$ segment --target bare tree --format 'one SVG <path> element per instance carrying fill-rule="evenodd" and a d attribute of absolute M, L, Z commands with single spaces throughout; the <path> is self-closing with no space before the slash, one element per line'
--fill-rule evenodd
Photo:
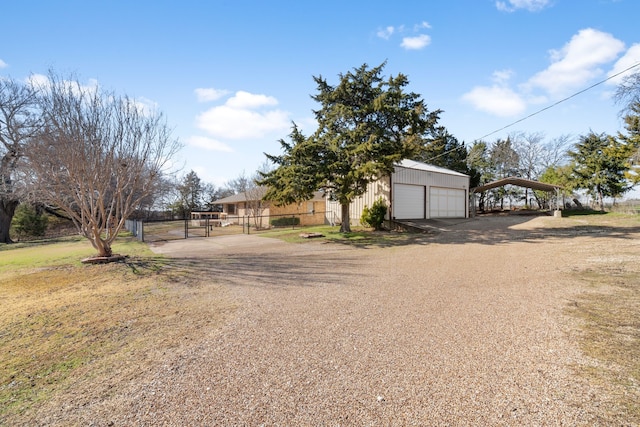
<path fill-rule="evenodd" d="M 41 88 L 40 102 L 46 124 L 39 137 L 29 148 L 29 159 L 34 179 L 43 201 L 59 207 L 72 219 L 80 234 L 88 238 L 100 257 L 109 257 L 113 254 L 111 246 L 126 219 L 156 187 L 170 159 L 180 148 L 178 141 L 173 138 L 162 114 L 145 110 L 131 98 L 118 96 L 97 86 L 85 87 L 76 79 L 65 80 L 50 71 L 48 83 Z"/>
<path fill-rule="evenodd" d="M 614 99 L 617 104 L 621 104 L 623 108 L 620 115 L 625 115 L 635 105 L 640 105 L 640 72 L 626 76 L 623 80 L 622 83 L 618 86 L 614 95 Z"/>
<path fill-rule="evenodd" d="M 548 168 L 560 166 L 564 164 L 568 161 L 568 150 L 574 137 L 568 134 L 564 134 L 552 139 L 547 143 L 545 145 L 542 162 L 543 167 L 542 172 Z"/>
<path fill-rule="evenodd" d="M 25 147 L 30 138 L 38 131 L 41 123 L 39 112 L 36 107 L 36 91 L 30 86 L 19 83 L 11 79 L 0 78 L 0 243 L 12 243 L 10 236 L 10 227 L 16 208 L 21 200 L 16 187 L 16 176 L 21 160 L 25 153 Z"/>
<path fill-rule="evenodd" d="M 240 194 L 245 192 L 251 183 L 251 179 L 247 177 L 246 172 L 243 170 L 237 178 L 228 181 L 225 185 L 228 189 L 233 190 L 234 194 Z"/>
<path fill-rule="evenodd" d="M 267 187 L 259 184 L 259 182 L 273 167 L 272 163 L 267 160 L 261 165 L 251 178 L 247 180 L 246 187 L 244 191 L 247 205 L 247 211 L 249 216 L 253 217 L 254 221 L 255 227 L 259 229 L 263 227 L 263 215 L 265 211 L 270 205 L 269 201 L 265 200 L 264 199 L 267 192 Z"/>
<path fill-rule="evenodd" d="M 248 186 L 244 193 L 246 198 L 247 215 L 253 218 L 255 227 L 258 229 L 263 228 L 263 215 L 265 210 L 269 207 L 269 203 L 263 199 L 267 191 L 267 187 L 256 184 L 253 179 Z"/>

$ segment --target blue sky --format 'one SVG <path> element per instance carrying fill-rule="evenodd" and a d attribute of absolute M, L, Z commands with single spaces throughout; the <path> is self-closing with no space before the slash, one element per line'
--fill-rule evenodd
<path fill-rule="evenodd" d="M 193 169 L 205 181 L 220 185 L 244 172 L 250 176 L 265 160 L 263 153 L 280 153 L 279 139 L 287 137 L 293 120 L 308 134 L 314 130 L 312 110 L 318 106 L 310 99 L 316 89 L 312 76 L 320 75 L 337 84 L 338 75 L 366 63 L 374 67 L 387 60 L 385 75 L 406 74 L 410 80 L 409 90 L 420 94 L 431 110 L 443 109 L 439 124 L 467 145 L 484 136 L 489 143 L 512 132 L 543 132 L 547 140 L 564 135 L 578 136 L 593 131 L 613 134 L 622 129 L 619 109 L 611 99 L 618 77 L 500 132 L 492 133 L 640 62 L 640 32 L 637 28 L 640 6 L 638 0 L 469 0 L 361 1 L 327 0 L 321 2 L 237 0 L 125 1 L 7 1 L 3 1 L 0 34 L 0 75 L 24 80 L 31 74 L 46 74 L 49 67 L 60 73 L 75 73 L 84 84 L 96 81 L 102 86 L 133 97 L 164 112 L 177 137 L 186 145 L 175 160 L 185 173 Z"/>

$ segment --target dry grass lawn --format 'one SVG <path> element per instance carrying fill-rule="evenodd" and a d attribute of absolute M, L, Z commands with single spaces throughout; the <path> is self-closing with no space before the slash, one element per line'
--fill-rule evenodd
<path fill-rule="evenodd" d="M 51 400 L 73 388 L 81 389 L 87 386 L 100 394 L 107 394 L 145 372 L 145 366 L 156 359 L 155 348 L 164 353 L 178 346 L 195 329 L 221 321 L 227 312 L 233 308 L 215 286 L 183 281 L 180 272 L 174 269 L 170 274 L 162 270 L 162 261 L 140 244 L 130 243 L 114 249 L 136 254 L 123 263 L 104 265 L 84 265 L 77 262 L 93 251 L 84 241 L 43 246 L 34 246 L 0 252 L 0 343 L 0 425 L 22 424 L 23 416 L 42 401 Z"/>

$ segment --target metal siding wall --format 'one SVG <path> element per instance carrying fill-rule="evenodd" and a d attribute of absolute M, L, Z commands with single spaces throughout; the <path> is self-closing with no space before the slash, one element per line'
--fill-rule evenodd
<path fill-rule="evenodd" d="M 390 206 L 389 177 L 383 177 L 382 179 L 368 184 L 366 192 L 361 196 L 355 199 L 350 205 L 350 216 L 351 224 L 360 224 L 360 218 L 365 205 L 369 207 L 373 205 L 374 201 L 381 197 L 385 200 L 388 206 Z M 328 223 L 341 222 L 341 205 L 336 201 L 330 201 L 327 197 L 326 204 L 326 219 Z"/>

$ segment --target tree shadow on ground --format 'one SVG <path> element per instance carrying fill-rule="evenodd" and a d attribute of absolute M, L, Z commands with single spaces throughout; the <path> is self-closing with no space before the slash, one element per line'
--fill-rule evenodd
<path fill-rule="evenodd" d="M 489 245 L 503 244 L 513 242 L 529 242 L 533 243 L 549 239 L 571 239 L 584 236 L 599 238 L 636 239 L 640 230 L 640 218 L 637 225 L 626 225 L 584 224 L 574 222 L 588 214 L 582 213 L 568 216 L 571 222 L 563 222 L 568 218 L 555 218 L 546 216 L 548 223 L 529 226 L 525 225 L 537 216 L 521 215 L 508 215 L 502 216 L 473 218 L 462 220 L 428 220 L 415 222 L 411 232 L 388 232 L 383 235 L 372 235 L 368 238 L 364 237 L 354 240 L 348 238 L 332 240 L 331 243 L 357 248 L 366 249 L 413 245 L 444 244 L 466 244 L 471 243 Z M 594 211 L 589 215 L 603 215 L 598 211 Z"/>
<path fill-rule="evenodd" d="M 347 256 L 343 253 L 303 254 L 285 254 L 277 252 L 265 253 L 234 253 L 204 254 L 200 256 L 180 256 L 163 259 L 163 270 L 176 280 L 192 280 L 197 283 L 210 280 L 221 284 L 233 286 L 286 287 L 310 287 L 327 284 L 344 283 L 347 276 L 360 276 L 361 263 L 354 257 Z M 337 264 L 340 268 L 336 269 Z"/>

